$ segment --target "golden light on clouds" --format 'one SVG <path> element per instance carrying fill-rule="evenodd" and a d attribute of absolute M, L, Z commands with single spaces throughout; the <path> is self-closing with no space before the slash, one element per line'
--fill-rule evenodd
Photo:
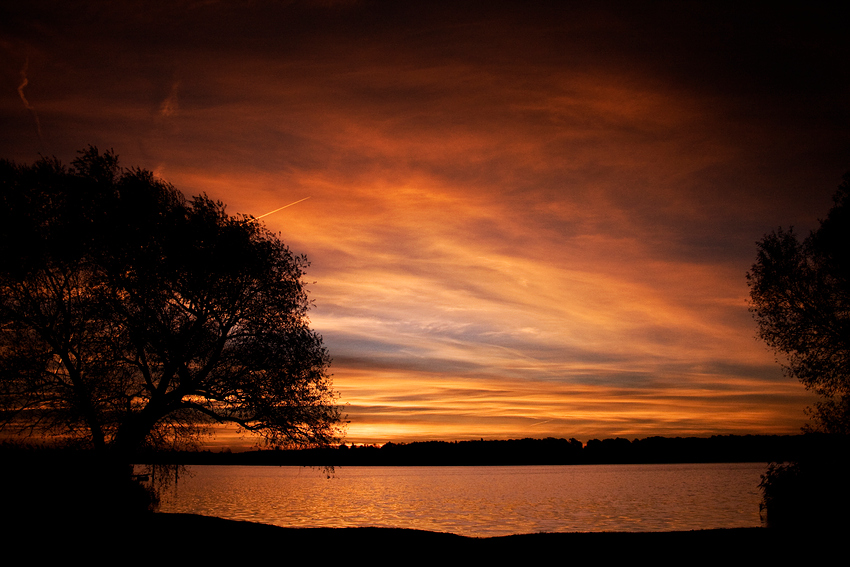
<path fill-rule="evenodd" d="M 189 195 L 205 193 L 226 203 L 230 212 L 259 216 L 292 203 L 261 220 L 310 261 L 311 320 L 331 352 L 335 385 L 350 413 L 349 442 L 544 436 L 590 438 L 727 433 L 794 433 L 806 421 L 802 410 L 812 399 L 797 382 L 783 376 L 771 353 L 755 339 L 755 326 L 747 311 L 745 274 L 755 257 L 755 241 L 778 225 L 812 228 L 829 206 L 831 192 L 850 163 L 847 80 L 833 72 L 850 52 L 842 34 L 797 27 L 797 15 L 752 13 L 784 27 L 781 42 L 764 29 L 736 29 L 722 7 L 695 14 L 686 6 L 667 6 L 663 12 L 543 3 L 518 10 L 510 2 L 458 7 L 422 2 L 249 4 L 154 3 L 143 18 L 156 22 L 156 35 L 140 34 L 138 8 L 91 2 L 87 18 L 49 0 L 37 6 L 13 8 L 3 29 L 4 75 L 2 156 L 30 163 L 41 149 L 32 116 L 17 91 L 26 64 L 26 103 L 37 109 L 47 150 L 67 162 L 88 143 L 116 150 L 125 165 L 147 167 Z"/>

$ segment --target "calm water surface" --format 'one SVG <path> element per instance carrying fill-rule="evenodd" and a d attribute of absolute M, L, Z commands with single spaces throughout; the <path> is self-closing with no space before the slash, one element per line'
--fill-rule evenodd
<path fill-rule="evenodd" d="M 760 526 L 758 483 L 767 466 L 761 463 L 725 464 L 449 467 L 339 467 L 330 479 L 319 469 L 295 467 L 246 466 L 195 466 L 163 495 L 162 512 L 185 512 L 292 527 L 338 527 L 371 526 L 411 528 L 483 537 L 535 532 L 614 531 L 659 531 Z"/>

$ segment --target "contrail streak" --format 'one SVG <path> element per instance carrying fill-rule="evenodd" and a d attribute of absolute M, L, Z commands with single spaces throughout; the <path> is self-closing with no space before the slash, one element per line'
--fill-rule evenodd
<path fill-rule="evenodd" d="M 28 58 L 27 58 L 20 73 L 22 81 L 17 90 L 24 105 L 32 114 L 36 124 L 39 141 L 43 151 L 44 149 L 44 143 L 39 119 L 34 107 L 28 101 L 24 94 L 24 89 L 28 84 L 27 72 L 28 66 Z"/>
<path fill-rule="evenodd" d="M 262 218 L 294 205 L 299 203 L 310 198 L 309 196 L 302 199 L 286 205 L 264 214 L 256 217 L 256 221 Z"/>

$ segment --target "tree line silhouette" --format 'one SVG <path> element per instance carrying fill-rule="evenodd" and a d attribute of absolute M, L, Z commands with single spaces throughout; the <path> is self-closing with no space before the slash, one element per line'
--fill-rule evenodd
<path fill-rule="evenodd" d="M 781 462 L 797 460 L 807 453 L 829 450 L 838 442 L 834 436 L 810 433 L 798 435 L 724 435 L 705 437 L 664 437 L 656 436 L 630 441 L 624 438 L 592 439 L 586 443 L 573 439 L 560 438 L 496 440 L 433 441 L 354 446 L 340 445 L 336 447 L 301 449 L 256 450 L 236 453 L 227 451 L 159 451 L 139 455 L 145 462 L 192 465 L 215 464 L 321 466 L 456 466 L 535 465 L 626 464 L 748 462 Z"/>

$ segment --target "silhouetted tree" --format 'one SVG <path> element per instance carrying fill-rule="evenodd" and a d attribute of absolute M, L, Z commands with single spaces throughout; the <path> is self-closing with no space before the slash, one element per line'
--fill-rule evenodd
<path fill-rule="evenodd" d="M 844 524 L 850 497 L 845 479 L 848 464 L 847 437 L 850 432 L 850 172 L 834 196 L 834 205 L 815 231 L 801 241 L 793 231 L 779 229 L 763 238 L 758 244 L 758 259 L 747 276 L 751 297 L 751 310 L 759 326 L 759 336 L 785 360 L 783 367 L 787 374 L 798 379 L 822 398 L 810 411 L 815 423 L 808 429 L 832 435 L 827 442 L 817 441 L 799 461 L 783 465 L 772 464 L 762 479 L 763 505 L 769 525 L 800 528 L 807 526 Z"/>
<path fill-rule="evenodd" d="M 751 310 L 759 326 L 759 336 L 780 355 L 786 359 L 784 367 L 787 374 L 798 379 L 809 389 L 820 395 L 822 400 L 811 409 L 817 428 L 830 433 L 850 434 L 850 172 L 834 196 L 834 205 L 818 228 L 801 242 L 793 231 L 780 229 L 764 237 L 758 244 L 757 261 L 747 276 L 751 297 Z"/>
<path fill-rule="evenodd" d="M 292 254 L 279 238 L 251 217 L 230 217 L 222 204 L 202 195 L 187 201 L 180 192 L 145 170 L 119 168 L 117 156 L 88 148 L 67 168 L 54 159 L 42 159 L 29 167 L 0 161 L 0 231 L 0 386 L 4 427 L 78 441 L 100 451 L 127 456 L 140 448 L 192 442 L 210 423 L 231 423 L 263 436 L 270 445 L 326 445 L 337 438 L 340 415 L 327 371 L 330 360 L 320 336 L 309 328 L 307 313 L 309 304 L 302 280 L 306 259 Z"/>

